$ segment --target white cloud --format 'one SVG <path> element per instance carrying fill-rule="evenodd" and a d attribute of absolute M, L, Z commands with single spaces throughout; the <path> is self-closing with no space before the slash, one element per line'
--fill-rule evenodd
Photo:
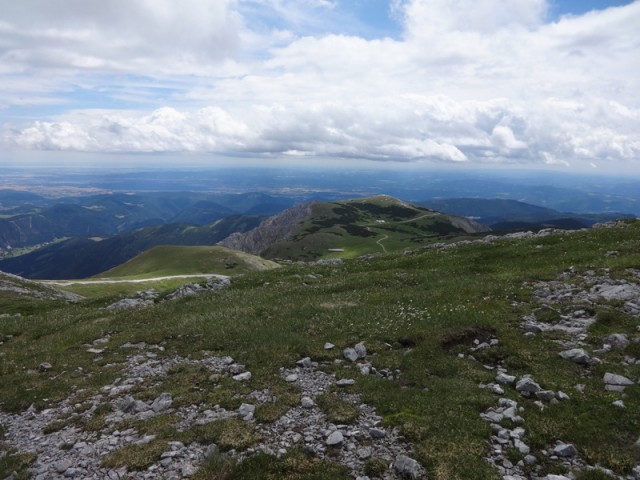
<path fill-rule="evenodd" d="M 4 125 L 5 145 L 28 149 L 128 152 L 194 151 L 269 157 L 279 155 L 407 160 L 430 159 L 453 162 L 534 163 L 545 165 L 603 165 L 608 161 L 634 163 L 640 161 L 640 67 L 638 25 L 640 21 L 640 0 L 626 6 L 548 22 L 546 0 L 410 0 L 393 2 L 405 28 L 402 38 L 367 39 L 345 34 L 304 34 L 298 29 L 313 23 L 313 12 L 330 11 L 338 4 L 325 0 L 190 0 L 186 2 L 151 0 L 96 2 L 69 0 L 70 10 L 56 9 L 46 0 L 23 0 L 40 11 L 30 20 L 20 2 L 0 0 L 0 7 L 10 6 L 0 26 L 0 52 L 4 77 L 13 79 L 9 92 L 0 93 L 0 104 L 15 104 L 38 80 L 39 102 L 79 81 L 102 86 L 110 80 L 86 75 L 86 71 L 128 71 L 126 97 L 153 104 L 151 111 L 71 111 L 24 126 Z M 20 71 L 50 72 L 51 82 L 31 74 L 20 88 Z M 161 99 L 154 93 L 154 83 L 171 86 Z M 263 28 L 275 16 L 281 20 L 277 26 Z"/>
<path fill-rule="evenodd" d="M 153 74 L 158 72 L 171 73 L 177 66 L 188 73 L 200 71 L 199 64 L 208 64 L 226 57 L 238 50 L 242 21 L 232 8 L 233 0 L 111 0 L 107 1 L 79 0 L 0 0 L 0 10 L 4 19 L 0 25 L 0 62 L 18 71 L 33 68 L 88 71 L 120 71 Z"/>

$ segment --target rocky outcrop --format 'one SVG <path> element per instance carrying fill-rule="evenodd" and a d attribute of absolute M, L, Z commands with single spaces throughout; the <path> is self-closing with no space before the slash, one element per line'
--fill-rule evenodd
<path fill-rule="evenodd" d="M 84 297 L 65 291 L 56 289 L 50 286 L 40 283 L 28 280 L 16 275 L 0 272 L 0 292 L 9 292 L 21 296 L 35 299 L 52 300 L 62 300 L 70 302 L 75 302 L 80 300 Z"/>
<path fill-rule="evenodd" d="M 218 243 L 218 245 L 238 250 L 256 255 L 258 255 L 270 246 L 276 243 L 286 241 L 290 239 L 298 228 L 300 223 L 306 219 L 311 215 L 313 202 L 293 207 L 265 220 L 257 227 L 245 233 L 235 233 Z"/>

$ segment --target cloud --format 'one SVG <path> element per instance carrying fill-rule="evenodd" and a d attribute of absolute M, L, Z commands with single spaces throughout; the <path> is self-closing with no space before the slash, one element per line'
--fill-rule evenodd
<path fill-rule="evenodd" d="M 182 0 L 178 2 L 171 0 L 120 0 L 98 1 L 74 0 L 0 0 L 0 9 L 3 13 L 3 19 L 0 23 L 0 60 L 18 72 L 29 68 L 83 71 L 114 71 L 139 73 L 146 70 L 148 74 L 160 72 L 169 73 L 178 66 L 186 73 L 200 71 L 199 64 L 208 64 L 223 59 L 238 50 L 242 25 L 241 18 L 232 9 L 232 0 Z"/>
<path fill-rule="evenodd" d="M 35 76 L 25 77 L 25 87 L 20 87 L 20 69 L 51 72 L 51 84 L 38 75 L 39 102 L 79 82 L 114 92 L 114 79 L 86 73 L 126 71 L 126 98 L 137 101 L 126 109 L 97 110 L 77 108 L 23 125 L 5 124 L 2 134 L 4 145 L 22 149 L 73 150 L 92 152 L 209 152 L 223 155 L 320 157 L 412 161 L 427 159 L 448 162 L 604 166 L 606 162 L 637 163 L 640 158 L 640 62 L 637 26 L 640 22 L 640 0 L 626 6 L 548 21 L 546 0 L 398 0 L 392 3 L 405 33 L 400 37 L 367 39 L 348 33 L 319 33 L 322 11 L 334 14 L 340 3 L 321 0 L 239 0 L 171 2 L 151 0 L 98 2 L 68 0 L 73 9 L 59 12 L 67 2 L 24 0 L 38 11 L 31 23 L 20 3 L 0 0 L 0 5 L 11 7 L 0 25 L 0 54 L 16 72 L 2 76 L 13 79 L 5 104 L 26 96 Z M 155 92 L 165 86 L 161 97 Z"/>

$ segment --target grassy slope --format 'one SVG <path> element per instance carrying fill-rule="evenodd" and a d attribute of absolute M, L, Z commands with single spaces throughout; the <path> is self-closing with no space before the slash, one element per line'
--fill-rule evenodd
<path fill-rule="evenodd" d="M 467 352 L 471 344 L 445 349 L 442 343 L 472 328 L 492 331 L 500 341 L 484 361 L 501 359 L 512 375 L 532 374 L 544 387 L 569 393 L 573 399 L 540 412 L 530 400 L 524 400 L 508 389 L 507 394 L 525 406 L 526 440 L 543 463 L 538 450 L 560 439 L 575 443 L 582 455 L 624 474 L 640 452 L 632 446 L 640 430 L 640 387 L 628 388 L 624 410 L 610 406 L 616 396 L 603 391 L 602 374 L 611 368 L 632 378 L 640 377 L 640 366 L 596 366 L 592 376 L 585 377 L 582 369 L 559 358 L 556 353 L 562 348 L 549 337 L 523 338 L 519 319 L 533 308 L 532 293 L 522 282 L 541 279 L 550 280 L 573 265 L 579 271 L 608 267 L 616 277 L 629 267 L 640 268 L 640 221 L 629 227 L 501 243 L 464 246 L 449 250 L 428 250 L 410 256 L 386 255 L 370 260 L 355 260 L 339 267 L 293 266 L 241 276 L 228 290 L 160 305 L 147 310 L 109 313 L 80 305 L 63 307 L 20 319 L 0 321 L 0 349 L 4 355 L 0 370 L 1 409 L 26 409 L 33 401 L 39 408 L 67 396 L 72 387 L 96 389 L 118 376 L 118 370 L 101 368 L 106 363 L 122 362 L 124 353 L 116 346 L 126 342 L 161 343 L 166 349 L 163 355 L 197 355 L 202 351 L 230 354 L 254 373 L 246 392 L 276 385 L 280 366 L 293 366 L 296 359 L 309 355 L 315 360 L 330 360 L 340 357 L 340 349 L 365 340 L 375 367 L 402 370 L 401 380 L 392 382 L 374 377 L 361 377 L 352 365 L 325 366 L 340 376 L 358 379 L 353 391 L 362 393 L 365 402 L 375 405 L 387 424 L 398 424 L 416 447 L 416 457 L 428 468 L 431 479 L 497 479 L 482 459 L 489 447 L 490 428 L 478 415 L 488 407 L 495 405 L 496 397 L 477 386 L 492 380 L 493 374 L 476 362 L 458 358 L 457 353 Z M 112 346 L 99 363 L 83 350 L 82 345 L 110 332 Z M 621 318 L 612 325 L 597 325 L 597 340 L 612 330 L 635 335 L 635 323 Z M 29 373 L 42 361 L 50 361 L 55 367 L 46 374 Z M 341 348 L 325 352 L 323 342 L 331 341 Z M 300 278 L 309 273 L 322 273 L 321 279 Z M 579 394 L 574 385 L 587 384 L 584 395 Z M 609 250 L 618 250 L 618 256 L 604 256 Z M 219 396 L 212 396 L 210 403 L 220 402 Z M 84 367 L 84 374 L 77 373 L 77 366 Z M 185 393 L 176 389 L 174 399 Z M 55 382 L 48 378 L 59 375 Z"/>
<path fill-rule="evenodd" d="M 311 217 L 303 223 L 291 241 L 279 243 L 267 249 L 262 255 L 268 258 L 303 259 L 332 258 L 338 257 L 353 258 L 364 254 L 397 251 L 423 244 L 450 238 L 459 238 L 466 235 L 463 230 L 452 226 L 447 216 L 431 210 L 406 203 L 388 196 L 379 196 L 370 198 L 337 202 L 319 202 L 313 205 Z M 328 249 L 343 249 L 343 252 L 329 252 Z"/>
<path fill-rule="evenodd" d="M 210 246 L 193 247 L 175 246 L 162 246 L 153 248 L 120 265 L 97 276 L 94 278 L 145 278 L 161 276 L 193 274 L 200 273 L 213 273 L 227 275 L 234 275 L 259 270 L 263 270 L 278 267 L 276 263 L 252 255 L 222 247 Z"/>

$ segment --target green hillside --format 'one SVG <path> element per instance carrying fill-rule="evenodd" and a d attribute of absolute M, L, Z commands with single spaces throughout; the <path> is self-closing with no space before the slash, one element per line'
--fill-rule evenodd
<path fill-rule="evenodd" d="M 217 246 L 157 246 L 118 266 L 94 277 L 95 278 L 145 278 L 178 275 L 208 274 L 235 275 L 255 271 L 264 270 L 278 267 L 279 265 L 271 261 L 245 253 Z"/>
<path fill-rule="evenodd" d="M 180 224 L 153 225 L 104 239 L 80 237 L 58 242 L 16 257 L 0 260 L 0 269 L 28 278 L 37 279 L 73 279 L 89 277 L 115 267 L 131 259 L 137 255 L 155 246 L 162 245 L 213 245 L 233 232 L 240 232 L 248 230 L 258 225 L 261 217 L 234 215 L 203 226 Z"/>
<path fill-rule="evenodd" d="M 274 244 L 262 252 L 262 256 L 269 258 L 298 259 L 311 259 L 341 257 L 350 258 L 369 253 L 383 253 L 402 250 L 433 242 L 464 237 L 484 229 L 465 219 L 447 215 L 422 207 L 404 202 L 389 196 L 383 195 L 369 198 L 335 202 L 317 202 L 311 205 L 312 215 L 303 222 L 290 240 Z"/>
<path fill-rule="evenodd" d="M 0 478 L 24 474 L 39 454 L 41 462 L 86 451 L 87 468 L 108 478 L 124 467 L 132 476 L 161 475 L 169 462 L 187 462 L 198 471 L 190 478 L 347 480 L 360 476 L 397 478 L 398 456 L 386 454 L 392 446 L 420 463 L 428 480 L 500 480 L 510 471 L 511 478 L 596 480 L 633 478 L 640 469 L 640 331 L 640 221 L 630 221 L 611 227 L 578 232 L 463 244 L 448 248 L 413 248 L 411 252 L 347 260 L 343 264 L 327 266 L 296 264 L 238 276 L 226 289 L 135 310 L 108 311 L 96 300 L 75 305 L 58 304 L 0 320 L 0 432 Z M 159 249 L 149 267 L 126 267 L 119 275 L 146 275 L 173 256 Z M 342 351 L 363 341 L 367 351 L 356 361 L 347 360 Z M 583 349 L 588 360 L 572 361 L 558 355 L 573 347 Z M 524 395 L 514 386 L 529 379 L 541 388 Z M 387 211 L 385 219 L 398 223 L 405 218 Z M 618 392 L 616 380 L 617 374 L 630 382 Z M 183 271 L 177 260 L 162 273 Z M 158 409 L 136 413 L 155 402 Z M 345 435 L 331 446 L 335 431 Z M 170 408 L 157 402 L 170 396 Z"/>

